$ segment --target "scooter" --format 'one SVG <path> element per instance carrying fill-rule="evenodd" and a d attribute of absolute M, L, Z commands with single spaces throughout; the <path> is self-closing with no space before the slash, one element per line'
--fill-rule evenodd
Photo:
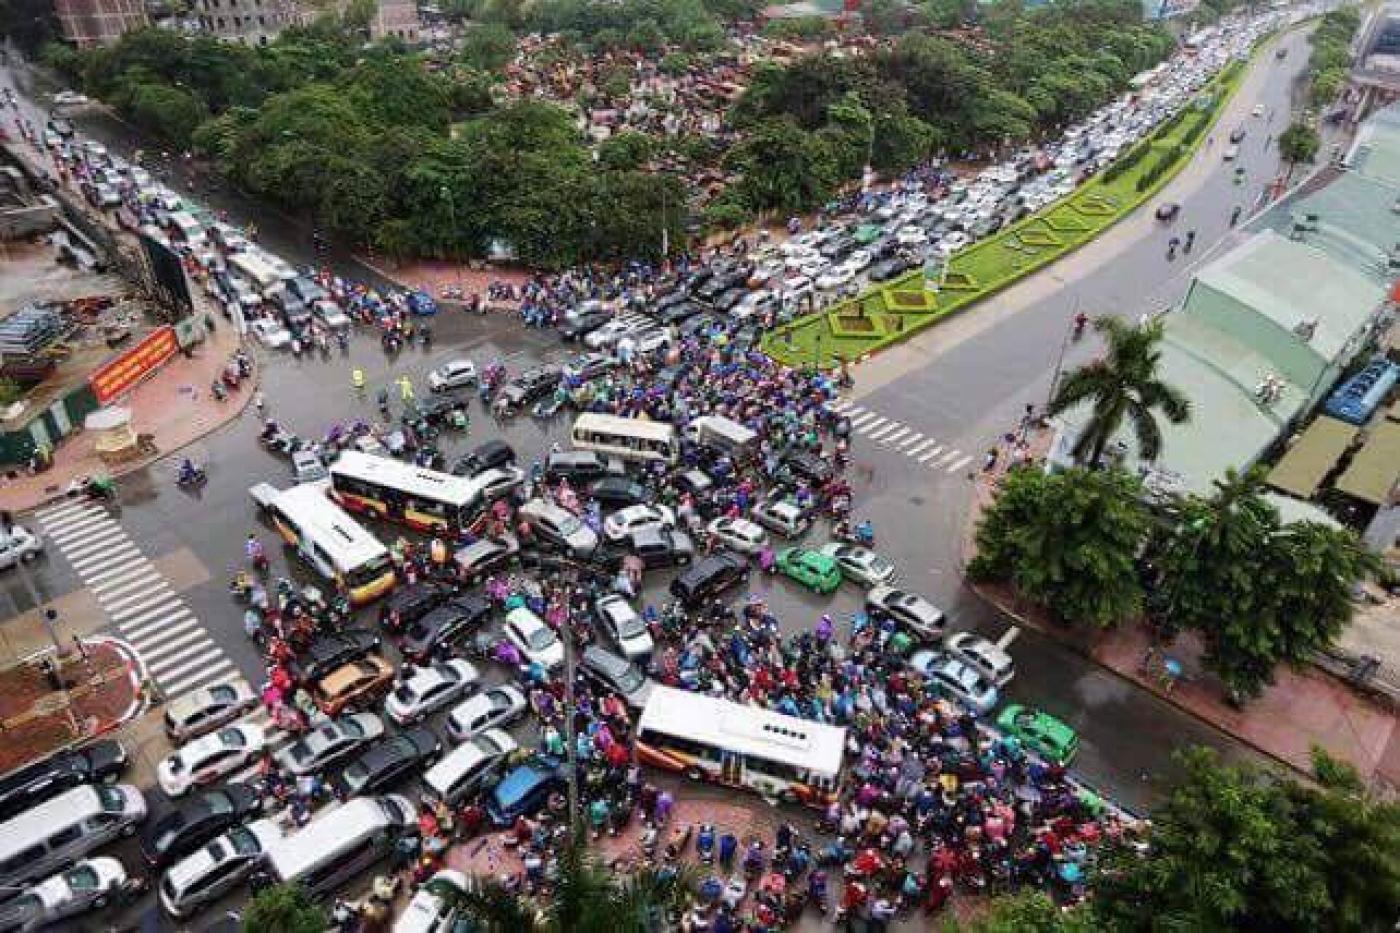
<path fill-rule="evenodd" d="M 197 488 L 207 483 L 207 475 L 203 467 L 191 465 L 187 468 L 182 468 L 176 479 L 177 485 L 183 488 Z"/>

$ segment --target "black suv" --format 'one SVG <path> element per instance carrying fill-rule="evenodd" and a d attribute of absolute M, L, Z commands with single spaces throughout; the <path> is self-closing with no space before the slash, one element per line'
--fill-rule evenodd
<path fill-rule="evenodd" d="M 448 600 L 454 594 L 452 589 L 441 584 L 425 582 L 398 590 L 389 596 L 381 606 L 379 612 L 379 624 L 386 630 L 392 633 L 399 632 Z"/>
<path fill-rule="evenodd" d="M 0 819 L 6 819 L 78 785 L 94 783 L 112 783 L 122 772 L 129 761 L 124 747 L 117 740 L 103 739 L 82 748 L 65 751 L 10 773 L 0 780 Z"/>
<path fill-rule="evenodd" d="M 382 640 L 379 635 L 367 629 L 352 628 L 325 634 L 316 638 L 293 666 L 294 672 L 301 681 L 309 683 L 319 680 L 331 671 L 371 653 L 380 647 Z"/>
<path fill-rule="evenodd" d="M 485 597 L 473 593 L 454 598 L 424 615 L 407 627 L 398 646 L 406 658 L 416 663 L 421 663 L 429 659 L 438 648 L 446 649 L 449 643 L 485 621 L 490 613 L 491 605 Z"/>
<path fill-rule="evenodd" d="M 154 869 L 159 869 L 194 850 L 234 826 L 243 824 L 247 818 L 260 812 L 262 805 L 261 796 L 245 784 L 234 783 L 199 795 L 181 804 L 141 831 L 139 842 L 144 859 Z"/>
<path fill-rule="evenodd" d="M 745 582 L 749 574 L 749 564 L 742 556 L 727 552 L 720 552 L 697 562 L 671 582 L 670 593 L 688 607 L 692 607 L 716 596 L 731 587 Z"/>
<path fill-rule="evenodd" d="M 784 456 L 780 462 L 779 474 L 785 473 L 795 478 L 804 480 L 813 485 L 821 486 L 830 481 L 835 474 L 834 466 L 825 459 L 815 454 L 803 452 L 796 452 Z"/>
<path fill-rule="evenodd" d="M 442 743 L 436 734 L 428 728 L 417 728 L 379 741 L 355 755 L 331 781 L 333 788 L 343 797 L 379 794 L 412 775 L 420 774 L 438 760 L 442 751 Z"/>
<path fill-rule="evenodd" d="M 546 365 L 527 370 L 506 384 L 502 392 L 502 396 L 510 407 L 516 408 L 542 397 L 556 389 L 563 372 L 559 366 Z"/>
<path fill-rule="evenodd" d="M 452 472 L 460 476 L 475 476 L 489 469 L 514 464 L 516 457 L 514 450 L 508 443 L 500 440 L 489 440 L 479 445 L 453 465 Z"/>
<path fill-rule="evenodd" d="M 626 553 L 638 557 L 646 568 L 685 566 L 691 563 L 695 555 L 694 543 L 686 533 L 675 529 L 646 527 L 633 532 L 626 544 L 626 552 L 619 552 L 613 560 L 619 565 Z"/>
<path fill-rule="evenodd" d="M 553 482 L 563 478 L 569 480 L 571 484 L 578 484 L 602 478 L 611 472 L 608 460 L 602 455 L 593 451 L 571 450 L 550 454 L 545 461 L 545 476 Z"/>
<path fill-rule="evenodd" d="M 645 485 L 626 476 L 607 476 L 591 483 L 588 487 L 588 496 L 598 501 L 604 509 L 613 510 L 651 502 L 654 497 Z"/>

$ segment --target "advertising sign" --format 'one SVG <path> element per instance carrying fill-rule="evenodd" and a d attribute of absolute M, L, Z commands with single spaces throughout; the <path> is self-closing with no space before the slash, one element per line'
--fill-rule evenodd
<path fill-rule="evenodd" d="M 152 332 L 117 358 L 105 364 L 90 376 L 89 383 L 100 405 L 104 405 L 126 392 L 147 375 L 157 369 L 177 352 L 178 346 L 174 329 L 167 324 Z"/>

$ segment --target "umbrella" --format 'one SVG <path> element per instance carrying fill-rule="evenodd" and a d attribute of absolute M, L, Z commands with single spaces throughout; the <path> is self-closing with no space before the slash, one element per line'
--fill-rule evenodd
<path fill-rule="evenodd" d="M 850 864 L 849 868 L 850 872 L 860 875 L 871 875 L 883 869 L 884 861 L 882 857 L 876 850 L 867 848 L 861 851 Z"/>

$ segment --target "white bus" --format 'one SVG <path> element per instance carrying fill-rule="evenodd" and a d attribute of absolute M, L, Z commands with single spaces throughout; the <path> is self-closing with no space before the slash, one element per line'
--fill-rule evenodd
<path fill-rule="evenodd" d="M 256 287 L 260 292 L 264 292 L 282 282 L 287 277 L 287 270 L 272 261 L 258 250 L 247 250 L 228 257 L 228 266 Z"/>
<path fill-rule="evenodd" d="M 484 501 L 481 484 L 473 479 L 418 467 L 395 459 L 346 450 L 330 466 L 332 494 L 337 501 L 347 509 L 403 524 L 427 533 L 445 531 L 453 537 L 470 525 Z"/>
<path fill-rule="evenodd" d="M 657 685 L 650 695 L 639 720 L 635 747 L 639 762 L 682 773 L 694 779 L 755 790 L 768 798 L 822 807 L 834 800 L 842 774 L 846 729 L 814 722 L 705 695 Z"/>
<path fill-rule="evenodd" d="M 353 604 L 359 605 L 372 601 L 392 589 L 396 581 L 396 574 L 387 548 L 326 496 L 321 483 L 298 485 L 280 492 L 262 483 L 250 490 L 255 500 L 265 505 L 275 529 L 291 547 L 327 581 L 344 586 Z"/>
<path fill-rule="evenodd" d="M 670 423 L 644 420 L 594 413 L 583 413 L 575 420 L 572 430 L 572 442 L 575 448 L 595 451 L 627 459 L 675 464 L 678 456 L 679 446 L 675 429 Z"/>

